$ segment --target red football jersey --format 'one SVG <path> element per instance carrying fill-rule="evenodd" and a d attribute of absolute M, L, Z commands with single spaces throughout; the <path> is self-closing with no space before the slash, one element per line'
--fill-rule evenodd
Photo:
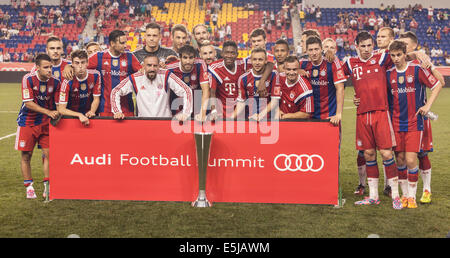
<path fill-rule="evenodd" d="M 101 76 L 101 98 L 98 110 L 99 113 L 112 113 L 111 108 L 111 91 L 123 80 L 130 75 L 140 70 L 142 67 L 137 58 L 130 52 L 125 52 L 118 56 L 113 56 L 108 49 L 91 55 L 89 58 L 88 69 L 94 69 L 100 72 Z M 129 112 L 134 113 L 134 106 L 132 98 L 132 94 L 130 94 L 121 98 L 121 104 L 124 113 Z"/>
<path fill-rule="evenodd" d="M 388 110 L 387 92 L 386 75 L 386 71 L 393 65 L 389 54 L 386 50 L 386 52 L 374 54 L 366 60 L 362 60 L 359 56 L 348 58 L 343 67 L 345 73 L 351 77 L 356 95 L 357 98 L 360 98 L 360 103 L 357 109 L 357 114 L 365 113 L 370 111 L 381 110 Z"/>
<path fill-rule="evenodd" d="M 61 86 L 61 90 L 56 96 L 56 103 L 63 104 L 67 104 L 67 108 L 71 110 L 85 114 L 90 110 L 92 101 L 94 96 L 101 96 L 101 77 L 99 72 L 95 70 L 87 70 L 86 78 L 82 79 L 81 80 L 75 77 L 73 80 L 64 80 Z"/>
<path fill-rule="evenodd" d="M 211 88 L 216 90 L 216 97 L 221 101 L 223 108 L 223 117 L 229 117 L 232 113 L 234 109 L 238 95 L 238 80 L 241 75 L 245 72 L 245 62 L 241 59 L 237 59 L 235 62 L 235 67 L 234 71 L 231 71 L 226 68 L 223 60 L 219 60 L 214 62 L 209 65 L 208 70 L 211 76 Z"/>
<path fill-rule="evenodd" d="M 22 84 L 22 101 L 23 101 L 17 120 L 19 126 L 33 126 L 48 123 L 50 118 L 47 115 L 37 112 L 31 110 L 26 107 L 25 102 L 32 101 L 40 106 L 50 110 L 56 110 L 55 101 L 55 93 L 60 86 L 59 80 L 54 77 L 49 78 L 46 82 L 39 79 L 37 73 L 28 73 L 23 77 Z"/>
<path fill-rule="evenodd" d="M 284 113 L 295 113 L 299 111 L 307 113 L 314 113 L 314 104 L 313 91 L 311 86 L 309 82 L 299 75 L 296 82 L 292 84 L 288 84 L 286 77 L 281 76 L 279 80 L 281 85 L 273 87 L 271 94 L 271 98 L 280 98 L 279 107 L 280 105 L 280 110 Z"/>
<path fill-rule="evenodd" d="M 398 132 L 415 131 L 422 131 L 424 127 L 423 117 L 420 115 L 415 115 L 418 109 L 424 105 L 424 86 L 433 89 L 439 82 L 431 73 L 431 72 L 420 67 L 420 65 L 412 63 L 408 63 L 407 67 L 403 71 L 399 71 L 394 67 L 388 70 L 387 74 L 389 94 L 389 100 L 390 108 L 394 130 Z"/>

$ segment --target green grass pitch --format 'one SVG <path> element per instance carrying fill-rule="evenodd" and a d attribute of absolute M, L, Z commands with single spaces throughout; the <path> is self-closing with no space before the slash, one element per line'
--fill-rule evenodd
<path fill-rule="evenodd" d="M 0 139 L 0 237 L 37 237 L 64 238 L 71 234 L 77 234 L 83 238 L 106 237 L 135 237 L 178 238 L 182 237 L 265 238 L 301 238 L 305 237 L 364 238 L 371 234 L 377 234 L 381 237 L 402 238 L 444 238 L 450 229 L 450 201 L 448 187 L 450 173 L 450 113 L 448 107 L 450 100 L 450 89 L 444 88 L 432 109 L 440 118 L 432 122 L 434 145 L 434 152 L 430 154 L 432 169 L 432 203 L 427 205 L 418 204 L 418 209 L 393 210 L 389 198 L 381 194 L 383 186 L 380 186 L 380 206 L 356 207 L 353 203 L 362 197 L 352 195 L 358 181 L 356 165 L 356 153 L 354 145 L 355 123 L 355 109 L 352 102 L 353 88 L 347 87 L 345 94 L 341 151 L 340 180 L 345 205 L 340 209 L 322 205 L 261 204 L 215 203 L 212 208 L 192 208 L 189 203 L 179 202 L 104 201 L 68 200 L 55 200 L 49 203 L 44 203 L 41 198 L 26 200 L 20 168 L 20 154 L 14 148 L 15 136 Z M 20 84 L 0 84 L 0 138 L 16 133 L 16 118 L 21 103 Z M 40 151 L 35 148 L 32 163 L 35 188 L 40 198 L 43 190 Z M 419 178 L 418 200 L 421 196 L 422 182 Z"/>

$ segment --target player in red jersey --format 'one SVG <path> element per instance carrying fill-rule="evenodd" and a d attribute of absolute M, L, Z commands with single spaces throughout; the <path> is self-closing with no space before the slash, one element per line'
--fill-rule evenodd
<path fill-rule="evenodd" d="M 314 103 L 314 113 L 312 118 L 321 119 L 330 119 L 330 122 L 334 125 L 338 125 L 342 119 L 342 115 L 344 98 L 344 84 L 346 78 L 340 62 L 337 58 L 331 63 L 324 59 L 321 40 L 318 37 L 312 36 L 306 40 L 306 45 L 308 56 L 308 60 L 300 60 L 300 68 L 309 73 L 309 81 L 311 84 L 313 89 Z"/>
<path fill-rule="evenodd" d="M 230 118 L 234 112 L 237 96 L 238 98 L 238 86 L 237 86 L 239 77 L 245 72 L 244 68 L 245 64 L 243 60 L 237 57 L 238 55 L 238 49 L 237 44 L 233 41 L 227 41 L 223 43 L 222 54 L 223 59 L 218 60 L 210 64 L 208 68 L 211 78 L 211 112 L 212 118 L 219 116 L 219 117 Z M 220 100 L 220 104 L 216 102 L 216 98 Z M 217 104 L 221 105 L 222 109 L 217 105 Z"/>
<path fill-rule="evenodd" d="M 424 118 L 424 124 L 422 140 L 422 145 L 421 150 L 418 155 L 419 163 L 419 172 L 423 181 L 423 192 L 422 196 L 420 200 L 421 203 L 431 203 L 431 163 L 428 156 L 428 153 L 433 151 L 432 144 L 432 137 L 431 122 L 426 115 Z M 418 45 L 418 39 L 414 32 L 409 31 L 404 33 L 399 36 L 399 40 L 405 42 L 407 45 L 407 53 L 411 53 L 415 51 Z M 445 85 L 445 81 L 443 76 L 438 70 L 432 67 L 428 70 L 440 81 L 441 85 Z M 406 180 L 407 176 L 406 175 L 406 168 L 403 168 L 404 174 L 402 178 Z M 423 94 L 425 97 L 425 103 L 426 101 L 426 91 L 424 86 Z M 412 61 L 417 64 L 421 63 L 417 60 Z M 399 173 L 399 179 L 401 179 L 400 174 Z"/>
<path fill-rule="evenodd" d="M 43 157 L 44 187 L 45 185 L 44 199 L 48 188 L 49 170 L 49 122 L 50 118 L 55 119 L 59 117 L 59 113 L 55 109 L 55 101 L 54 97 L 56 90 L 60 84 L 59 80 L 52 76 L 52 67 L 51 58 L 46 54 L 40 54 L 35 58 L 36 69 L 34 73 L 29 73 L 24 76 L 22 82 L 22 105 L 17 119 L 18 127 L 16 136 L 15 149 L 21 151 L 21 168 L 26 188 L 27 198 L 36 198 L 36 194 L 32 185 L 33 181 L 31 173 L 31 158 L 36 142 L 40 144 L 42 149 Z"/>
<path fill-rule="evenodd" d="M 62 58 L 62 54 L 64 53 L 63 46 L 63 42 L 57 37 L 52 36 L 47 39 L 46 48 L 46 53 L 50 56 L 52 64 L 52 75 L 60 81 L 62 82 L 63 80 L 63 71 L 67 65 L 70 65 L 70 60 L 67 60 Z M 30 72 L 35 72 L 37 68 L 35 65 Z"/>
<path fill-rule="evenodd" d="M 183 45 L 178 51 L 180 61 L 168 64 L 166 68 L 173 73 L 191 88 L 193 95 L 194 111 L 192 114 L 196 116 L 199 121 L 204 121 L 206 117 L 206 110 L 210 93 L 209 88 L 209 78 L 206 63 L 201 59 L 195 57 L 195 48 L 189 45 Z"/>
<path fill-rule="evenodd" d="M 314 104 L 313 91 L 310 83 L 299 74 L 300 65 L 296 56 L 288 56 L 285 61 L 285 76 L 281 76 L 275 80 L 279 80 L 273 85 L 271 93 L 271 100 L 266 109 L 259 114 L 259 119 L 263 118 L 268 111 L 274 112 L 272 116 L 279 119 L 309 119 L 314 112 Z"/>
<path fill-rule="evenodd" d="M 239 117 L 243 110 L 248 106 L 248 111 L 245 117 L 256 120 L 260 120 L 264 117 L 259 118 L 258 114 L 266 109 L 267 104 L 270 100 L 269 96 L 261 98 L 257 92 L 257 84 L 260 80 L 266 68 L 267 60 L 267 53 L 265 49 L 261 48 L 257 48 L 252 50 L 251 56 L 252 68 L 248 71 L 240 76 L 238 82 L 238 92 L 239 90 L 238 101 L 236 111 L 233 117 Z M 268 81 L 264 82 L 268 93 L 272 92 L 272 88 L 275 87 L 275 83 L 279 81 L 279 77 L 276 71 L 272 71 Z"/>
<path fill-rule="evenodd" d="M 125 50 L 127 38 L 124 32 L 119 30 L 113 30 L 109 35 L 110 46 L 108 50 L 98 52 L 90 56 L 88 62 L 88 69 L 94 69 L 101 73 L 101 92 L 100 103 L 97 111 L 100 116 L 113 116 L 111 109 L 111 91 L 123 80 L 130 75 L 140 70 L 142 67 L 137 58 L 131 53 Z M 125 116 L 134 116 L 134 106 L 132 97 L 132 93 L 121 98 L 121 104 L 123 112 Z M 73 80 L 73 68 L 69 67 L 64 73 L 64 77 L 70 80 Z"/>
<path fill-rule="evenodd" d="M 379 172 L 376 157 L 376 149 L 378 149 L 382 158 L 389 184 L 391 187 L 394 209 L 401 209 L 402 207 L 398 191 L 398 173 L 392 152 L 392 147 L 396 145 L 395 138 L 388 110 L 387 87 L 386 82 L 386 71 L 392 63 L 389 57 L 386 53 L 373 53 L 374 45 L 374 41 L 370 33 L 363 31 L 357 34 L 356 40 L 359 56 L 347 59 L 344 66 L 344 72 L 351 77 L 357 98 L 360 98 L 360 103 L 357 109 L 356 136 L 356 148 L 364 151 L 366 163 L 367 178 L 369 187 L 369 197 L 355 203 L 357 205 L 368 205 L 379 204 L 378 188 Z"/>
<path fill-rule="evenodd" d="M 289 56 L 289 44 L 286 40 L 282 39 L 280 39 L 276 41 L 274 47 L 273 45 L 274 60 L 275 62 L 274 67 L 279 73 L 283 73 L 284 71 L 284 66 L 286 58 Z"/>
<path fill-rule="evenodd" d="M 442 87 L 439 81 L 427 70 L 412 62 L 406 62 L 407 47 L 405 43 L 398 40 L 394 40 L 389 47 L 389 52 L 395 66 L 387 71 L 387 79 L 390 107 L 397 144 L 394 149 L 397 157 L 397 164 L 400 168 L 406 165 L 408 171 L 406 180 L 399 176 L 399 181 L 402 191 L 402 201 L 403 207 L 413 208 L 417 208 L 416 199 L 416 195 L 419 169 L 417 165 L 417 155 L 421 148 L 421 142 L 424 125 L 424 121 L 423 117 L 428 113 L 433 103 L 437 97 Z M 433 89 L 429 100 L 425 103 L 423 92 L 423 86 Z"/>
<path fill-rule="evenodd" d="M 85 125 L 89 125 L 89 118 L 94 117 L 100 102 L 101 88 L 101 76 L 99 72 L 95 70 L 87 70 L 88 60 L 88 53 L 84 50 L 76 50 L 71 53 L 72 64 L 74 71 L 74 80 L 64 80 L 62 83 L 61 89 L 56 97 L 58 105 L 58 111 L 63 115 L 78 117 L 81 123 Z"/>

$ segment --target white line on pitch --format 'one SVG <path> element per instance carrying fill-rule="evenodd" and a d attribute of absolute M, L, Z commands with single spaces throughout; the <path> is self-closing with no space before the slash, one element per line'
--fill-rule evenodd
<path fill-rule="evenodd" d="M 0 113 L 17 113 L 17 111 L 0 111 Z"/>
<path fill-rule="evenodd" d="M 0 138 L 0 140 L 2 140 L 16 135 L 16 133 L 12 133 L 14 134 L 7 135 Z"/>
<path fill-rule="evenodd" d="M 350 106 L 346 107 L 343 107 L 343 109 L 353 109 L 357 107 L 355 106 Z"/>

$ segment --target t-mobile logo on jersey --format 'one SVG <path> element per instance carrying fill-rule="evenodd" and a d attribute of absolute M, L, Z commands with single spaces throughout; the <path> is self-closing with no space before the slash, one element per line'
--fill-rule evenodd
<path fill-rule="evenodd" d="M 363 68 L 359 66 L 355 67 L 354 67 L 352 71 L 353 71 L 353 76 L 357 79 L 355 80 L 360 80 L 360 76 L 364 73 L 362 72 Z"/>

